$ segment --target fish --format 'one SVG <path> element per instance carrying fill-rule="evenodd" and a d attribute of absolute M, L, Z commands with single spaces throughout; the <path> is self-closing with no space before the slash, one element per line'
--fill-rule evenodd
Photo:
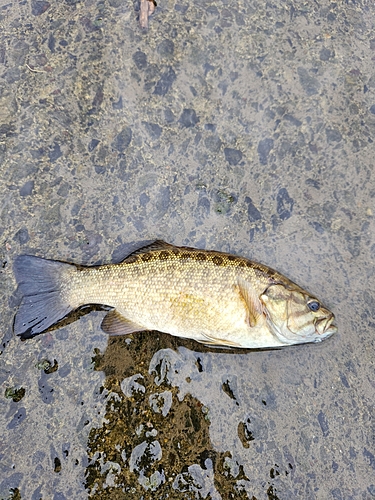
<path fill-rule="evenodd" d="M 110 335 L 127 335 L 142 331 L 157 331 L 183 338 L 195 340 L 208 346 L 255 349 L 284 347 L 290 345 L 323 341 L 335 333 L 334 314 L 315 297 L 278 272 L 262 264 L 242 257 L 221 252 L 174 246 L 158 239 L 153 243 L 137 250 L 129 255 L 120 263 L 89 267 L 27 255 L 20 255 L 15 259 L 13 269 L 18 286 L 17 294 L 22 297 L 13 325 L 14 333 L 24 338 L 29 338 L 44 332 L 74 311 L 88 305 L 102 305 L 109 309 L 101 324 L 102 330 Z"/>

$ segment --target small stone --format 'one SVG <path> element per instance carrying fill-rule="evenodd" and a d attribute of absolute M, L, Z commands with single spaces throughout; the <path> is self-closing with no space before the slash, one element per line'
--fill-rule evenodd
<path fill-rule="evenodd" d="M 218 136 L 216 135 L 211 135 L 205 139 L 205 145 L 209 151 L 213 153 L 217 153 L 220 149 L 222 144 L 222 142 Z"/>
<path fill-rule="evenodd" d="M 120 96 L 117 102 L 112 102 L 112 108 L 118 110 L 123 109 L 123 105 L 122 96 Z"/>
<path fill-rule="evenodd" d="M 12 124 L 8 123 L 5 123 L 0 125 L 0 135 L 4 135 L 7 137 L 12 135 L 14 131 L 14 127 Z"/>
<path fill-rule="evenodd" d="M 98 174 L 104 174 L 106 171 L 106 167 L 104 166 L 97 166 L 99 165 L 95 166 L 95 172 Z"/>
<path fill-rule="evenodd" d="M 248 220 L 251 222 L 257 222 L 255 221 L 261 220 L 262 217 L 260 212 L 255 206 L 252 201 L 248 196 L 247 198 L 246 196 L 245 201 L 248 205 Z"/>
<path fill-rule="evenodd" d="M 289 114 L 286 114 L 282 117 L 285 118 L 283 119 L 288 121 L 292 124 L 298 127 L 300 127 L 302 124 L 302 122 L 293 116 Z"/>
<path fill-rule="evenodd" d="M 320 52 L 319 56 L 321 61 L 326 61 L 333 57 L 334 55 L 333 51 L 329 50 L 331 49 L 323 48 Z"/>
<path fill-rule="evenodd" d="M 132 57 L 135 64 L 138 69 L 141 70 L 145 69 L 147 65 L 147 55 L 143 52 L 139 50 L 133 54 L 133 57 Z"/>
<path fill-rule="evenodd" d="M 241 151 L 236 149 L 230 148 L 225 148 L 224 150 L 225 158 L 228 163 L 233 166 L 237 165 L 242 159 L 243 155 Z"/>
<path fill-rule="evenodd" d="M 17 241 L 20 245 L 22 245 L 28 242 L 30 238 L 29 236 L 28 229 L 26 228 L 21 228 L 15 235 L 13 239 L 13 240 Z"/>
<path fill-rule="evenodd" d="M 32 179 L 31 181 L 27 181 L 20 189 L 20 196 L 24 197 L 32 194 L 34 187 L 34 182 Z"/>
<path fill-rule="evenodd" d="M 158 82 L 157 82 L 153 93 L 156 95 L 163 96 L 169 91 L 172 86 L 172 85 L 176 78 L 176 74 L 171 66 L 161 75 L 161 77 Z"/>
<path fill-rule="evenodd" d="M 167 107 L 164 111 L 164 114 L 165 120 L 167 123 L 171 123 L 175 121 L 175 117 L 173 111 L 168 108 Z"/>
<path fill-rule="evenodd" d="M 322 225 L 318 222 L 314 221 L 311 223 L 314 228 L 319 234 L 323 234 L 324 233 L 324 229 Z"/>
<path fill-rule="evenodd" d="M 342 136 L 340 132 L 336 129 L 327 128 L 325 132 L 326 132 L 327 141 L 330 142 L 339 142 L 342 140 Z"/>
<path fill-rule="evenodd" d="M 150 135 L 151 139 L 158 139 L 160 136 L 162 132 L 162 129 L 158 124 L 146 122 L 143 122 L 149 135 Z"/>
<path fill-rule="evenodd" d="M 132 131 L 131 127 L 126 126 L 117 136 L 112 144 L 112 147 L 117 150 L 121 153 L 123 153 L 130 143 L 132 138 Z"/>
<path fill-rule="evenodd" d="M 187 128 L 195 126 L 199 121 L 199 118 L 198 118 L 194 109 L 187 109 L 185 108 L 182 113 L 180 117 L 179 121 L 181 125 Z"/>
<path fill-rule="evenodd" d="M 48 10 L 51 4 L 49 2 L 42 0 L 34 0 L 31 2 L 32 10 L 33 11 L 31 11 L 34 16 L 38 16 L 42 14 Z"/>
<path fill-rule="evenodd" d="M 66 198 L 68 195 L 70 190 L 70 186 L 69 184 L 64 182 L 65 183 L 62 183 L 57 192 L 58 195 L 64 197 L 62 198 Z"/>
<path fill-rule="evenodd" d="M 52 148 L 49 152 L 49 157 L 51 162 L 55 162 L 58 158 L 62 156 L 62 153 L 59 144 L 56 142 L 54 142 L 54 144 Z"/>
<path fill-rule="evenodd" d="M 205 130 L 212 132 L 215 132 L 216 130 L 216 125 L 214 124 L 208 123 L 204 125 Z"/>
<path fill-rule="evenodd" d="M 366 448 L 363 449 L 363 454 L 366 459 L 366 461 L 375 471 L 375 457 L 373 453 L 371 452 Z"/>
<path fill-rule="evenodd" d="M 281 188 L 277 196 L 277 212 L 280 218 L 280 219 L 285 220 L 291 217 L 292 212 L 294 204 L 294 200 L 290 197 L 286 188 Z"/>
<path fill-rule="evenodd" d="M 305 68 L 301 67 L 300 66 L 297 70 L 297 71 L 301 85 L 305 91 L 308 96 L 318 94 L 320 88 L 320 84 L 318 80 L 309 74 L 309 73 Z"/>
<path fill-rule="evenodd" d="M 89 144 L 88 147 L 88 151 L 91 152 L 95 149 L 100 142 L 100 140 L 94 139 L 92 139 Z"/>
<path fill-rule="evenodd" d="M 173 55 L 174 51 L 174 44 L 172 40 L 171 40 L 165 39 L 167 40 L 163 40 L 157 47 L 157 51 L 161 56 L 166 57 L 170 57 Z"/>
<path fill-rule="evenodd" d="M 274 143 L 273 139 L 269 138 L 268 138 L 261 140 L 258 144 L 257 153 L 258 151 L 259 159 L 261 164 L 266 164 L 268 160 L 268 156 L 271 150 L 273 149 Z"/>
<path fill-rule="evenodd" d="M 328 422 L 324 413 L 322 412 L 324 411 L 320 411 L 317 418 L 319 423 L 324 437 L 328 436 L 329 432 L 329 429 Z"/>
<path fill-rule="evenodd" d="M 54 53 L 55 51 L 56 40 L 53 34 L 51 32 L 48 39 L 48 47 L 51 52 Z"/>

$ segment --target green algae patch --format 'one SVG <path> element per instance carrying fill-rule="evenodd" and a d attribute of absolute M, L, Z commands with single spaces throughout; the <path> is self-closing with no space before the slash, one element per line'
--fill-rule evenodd
<path fill-rule="evenodd" d="M 14 387 L 7 387 L 5 391 L 5 398 L 10 399 L 11 399 L 15 402 L 19 402 L 25 395 L 26 391 L 23 387 L 18 388 Z"/>

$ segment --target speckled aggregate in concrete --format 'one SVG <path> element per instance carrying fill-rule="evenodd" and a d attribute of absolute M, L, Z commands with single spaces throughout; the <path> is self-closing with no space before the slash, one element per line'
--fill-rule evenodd
<path fill-rule="evenodd" d="M 0 498 L 44 499 L 254 499 L 369 500 L 375 497 L 375 377 L 374 204 L 375 61 L 374 5 L 364 1 L 330 2 L 198 0 L 193 2 L 161 0 L 146 33 L 137 26 L 137 4 L 126 0 L 78 0 L 2 2 L 0 9 L 0 207 L 1 270 L 0 443 Z M 174 243 L 241 254 L 271 265 L 321 298 L 336 314 L 340 333 L 320 345 L 304 345 L 277 351 L 247 352 L 215 350 L 155 333 L 109 340 L 100 329 L 101 312 L 93 312 L 62 328 L 21 343 L 10 330 L 18 301 L 11 266 L 16 254 L 25 253 L 86 264 L 114 261 L 126 256 L 127 244 L 157 238 Z"/>

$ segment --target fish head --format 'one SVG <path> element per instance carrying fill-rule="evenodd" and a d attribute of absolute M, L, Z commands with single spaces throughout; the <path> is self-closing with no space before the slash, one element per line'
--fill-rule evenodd
<path fill-rule="evenodd" d="M 294 289 L 283 284 L 274 284 L 267 288 L 260 298 L 264 306 L 268 324 L 275 335 L 283 342 L 287 344 L 294 344 L 312 342 L 319 342 L 329 337 L 337 331 L 337 327 L 333 324 L 334 316 L 332 312 L 322 305 L 320 301 L 301 289 Z"/>

